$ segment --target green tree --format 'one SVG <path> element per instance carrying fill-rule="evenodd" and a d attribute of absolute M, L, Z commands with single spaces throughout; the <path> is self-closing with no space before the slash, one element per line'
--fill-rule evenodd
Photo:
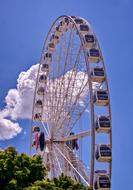
<path fill-rule="evenodd" d="M 64 176 L 63 174 L 58 178 L 54 178 L 53 180 L 49 180 L 37 181 L 31 186 L 24 189 L 25 190 L 93 190 L 89 187 L 86 187 L 81 183 L 76 182 L 71 179 L 72 178 L 68 176 Z"/>
<path fill-rule="evenodd" d="M 20 154 L 12 147 L 9 147 L 3 151 L 0 151 L 0 190 L 91 190 L 91 188 L 87 187 L 86 187 L 81 183 L 76 182 L 71 179 L 71 177 L 65 176 L 62 174 L 59 178 L 55 178 L 52 180 L 47 179 L 47 180 L 44 179 L 46 175 L 46 169 L 44 165 L 40 156 L 36 156 L 32 158 L 25 154 L 24 153 Z"/>
<path fill-rule="evenodd" d="M 9 147 L 3 151 L 0 151 L 0 188 L 1 190 L 10 189 L 16 189 L 18 190 L 28 186 L 35 182 L 37 180 L 43 180 L 45 175 L 46 175 L 46 170 L 42 162 L 42 160 L 40 156 L 38 156 L 31 158 L 27 155 L 22 153 L 22 154 L 19 155 L 17 151 L 13 147 Z"/>

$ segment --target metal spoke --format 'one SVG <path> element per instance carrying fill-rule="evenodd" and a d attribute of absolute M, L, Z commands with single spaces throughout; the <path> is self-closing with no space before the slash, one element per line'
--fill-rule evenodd
<path fill-rule="evenodd" d="M 55 156 L 56 159 L 60 170 L 60 173 L 63 173 L 63 171 L 60 164 L 59 160 L 57 156 L 57 154 L 55 150 L 56 149 L 53 149 Z"/>
<path fill-rule="evenodd" d="M 86 132 L 81 132 L 77 134 L 72 135 L 56 140 L 53 141 L 55 142 L 64 142 L 71 141 L 71 140 L 83 138 L 91 135 L 91 131 L 84 131 Z"/>
<path fill-rule="evenodd" d="M 81 178 L 89 187 L 90 185 L 79 172 L 67 158 L 62 152 L 56 145 L 54 145 L 58 151 L 70 165 L 73 169 Z"/>

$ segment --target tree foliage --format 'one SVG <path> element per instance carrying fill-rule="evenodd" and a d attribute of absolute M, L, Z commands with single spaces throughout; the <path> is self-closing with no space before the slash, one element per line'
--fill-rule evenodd
<path fill-rule="evenodd" d="M 0 151 L 0 189 L 3 190 L 13 189 L 13 190 L 17 189 L 18 190 L 28 186 L 32 184 L 36 181 L 39 180 L 43 180 L 46 173 L 46 170 L 43 164 L 42 165 L 42 160 L 40 156 L 38 156 L 31 158 L 27 155 L 22 153 L 22 154 L 19 155 L 17 151 L 13 147 L 9 147 L 3 151 Z"/>
<path fill-rule="evenodd" d="M 33 185 L 29 187 L 24 189 L 25 190 L 92 190 L 91 188 L 87 187 L 86 187 L 81 183 L 75 182 L 70 178 L 72 177 L 65 176 L 62 174 L 59 178 L 55 178 L 52 180 L 48 180 L 50 179 L 41 181 L 36 181 Z"/>
<path fill-rule="evenodd" d="M 86 187 L 81 183 L 74 182 L 71 178 L 72 177 L 65 176 L 62 174 L 59 178 L 55 178 L 52 180 L 47 179 L 47 180 L 44 179 L 46 175 L 46 169 L 44 165 L 40 156 L 36 156 L 32 158 L 25 154 L 24 153 L 20 154 L 12 147 L 9 147 L 3 151 L 0 151 L 0 190 L 91 190 L 91 188 L 87 187 Z"/>

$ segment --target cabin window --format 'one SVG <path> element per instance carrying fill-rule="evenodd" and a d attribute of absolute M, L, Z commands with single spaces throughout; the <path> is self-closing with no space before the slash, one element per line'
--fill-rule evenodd
<path fill-rule="evenodd" d="M 64 22 L 68 24 L 69 22 L 69 18 L 65 17 L 64 21 L 66 21 Z"/>
<path fill-rule="evenodd" d="M 42 101 L 41 100 L 37 100 L 36 104 L 38 105 L 42 105 Z"/>
<path fill-rule="evenodd" d="M 99 76 L 104 76 L 104 72 L 103 68 L 94 68 L 94 75 Z"/>
<path fill-rule="evenodd" d="M 89 31 L 89 29 L 88 25 L 80 25 L 80 30 L 83 31 Z"/>
<path fill-rule="evenodd" d="M 51 58 L 52 56 L 52 54 L 50 53 L 46 53 L 44 57 L 45 60 L 45 56 L 47 58 Z"/>
<path fill-rule="evenodd" d="M 105 176 L 100 176 L 99 179 L 99 184 L 100 188 L 110 188 L 111 184 L 110 186 L 110 182 L 109 177 Z"/>
<path fill-rule="evenodd" d="M 99 57 L 100 56 L 99 51 L 98 49 L 90 49 L 90 55 L 93 56 Z"/>
<path fill-rule="evenodd" d="M 40 80 L 39 78 L 40 81 L 45 80 L 47 80 L 47 76 L 45 75 L 40 75 Z"/>
<path fill-rule="evenodd" d="M 92 43 L 94 42 L 94 36 L 92 35 L 85 35 L 85 41 L 89 43 L 89 42 Z"/>
<path fill-rule="evenodd" d="M 83 24 L 83 20 L 78 18 L 76 19 L 75 20 L 76 24 Z"/>
<path fill-rule="evenodd" d="M 50 43 L 47 45 L 51 48 L 55 48 L 55 47 L 54 43 Z"/>
<path fill-rule="evenodd" d="M 49 67 L 49 65 L 47 64 L 42 64 L 42 67 L 48 69 Z"/>

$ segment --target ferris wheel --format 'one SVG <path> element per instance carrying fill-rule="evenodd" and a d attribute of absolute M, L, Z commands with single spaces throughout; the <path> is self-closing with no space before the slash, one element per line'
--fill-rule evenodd
<path fill-rule="evenodd" d="M 48 178 L 52 179 L 61 175 L 61 173 L 72 177 L 75 181 L 80 181 L 89 186 L 93 186 L 95 190 L 109 190 L 111 186 L 112 160 L 112 128 L 109 90 L 104 61 L 99 44 L 95 34 L 90 24 L 84 19 L 78 16 L 68 16 L 64 15 L 57 18 L 51 27 L 47 35 L 42 52 L 40 63 L 37 76 L 36 83 L 33 106 L 32 118 L 30 150 L 32 155 L 36 154 L 40 154 L 48 170 Z"/>

